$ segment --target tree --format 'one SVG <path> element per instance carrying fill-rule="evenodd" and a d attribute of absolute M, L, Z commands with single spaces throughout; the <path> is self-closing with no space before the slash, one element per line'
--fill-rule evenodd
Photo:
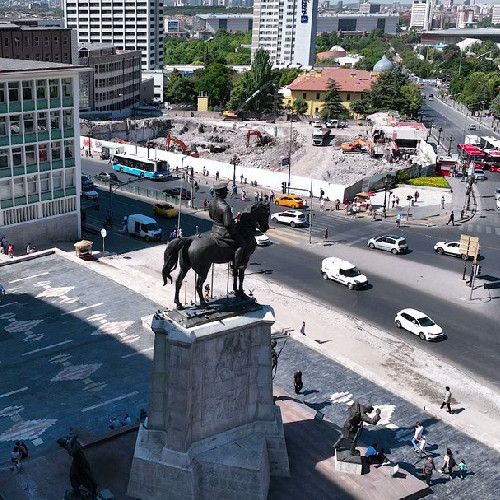
<path fill-rule="evenodd" d="M 302 116 L 306 113 L 308 109 L 308 105 L 306 101 L 302 99 L 299 98 L 294 101 L 293 106 L 293 111 L 296 115 L 301 116 Z"/>
<path fill-rule="evenodd" d="M 422 97 L 419 89 L 417 85 L 413 83 L 408 83 L 400 87 L 400 91 L 402 107 L 400 110 L 401 114 L 409 118 L 416 118 L 420 110 L 422 103 Z"/>
<path fill-rule="evenodd" d="M 347 112 L 346 108 L 342 104 L 342 102 L 338 86 L 333 79 L 329 79 L 327 88 L 327 92 L 324 97 L 324 105 L 321 114 L 322 118 L 327 119 L 336 118 L 340 118 L 346 116 Z"/>
<path fill-rule="evenodd" d="M 280 88 L 284 87 L 290 84 L 299 76 L 300 72 L 300 70 L 296 69 L 282 69 L 284 70 L 280 70 L 280 75 L 278 84 Z"/>
<path fill-rule="evenodd" d="M 204 69 L 198 70 L 195 73 L 195 89 L 198 94 L 202 92 L 208 94 L 209 100 L 210 107 L 218 107 L 225 106 L 229 99 L 232 87 L 232 77 L 233 71 L 225 65 L 218 63 L 212 63 Z"/>
<path fill-rule="evenodd" d="M 194 104 L 197 95 L 192 77 L 188 77 L 182 76 L 178 70 L 174 70 L 170 75 L 169 80 L 165 88 L 165 94 L 166 100 L 178 103 Z"/>

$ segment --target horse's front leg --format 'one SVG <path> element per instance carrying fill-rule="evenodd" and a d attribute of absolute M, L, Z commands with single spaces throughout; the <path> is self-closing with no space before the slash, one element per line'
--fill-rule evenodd
<path fill-rule="evenodd" d="M 177 307 L 178 310 L 183 309 L 183 307 L 180 301 L 179 296 L 180 290 L 182 286 L 183 281 L 188 271 L 186 268 L 186 270 L 181 267 L 176 280 L 175 294 L 174 301 Z"/>
<path fill-rule="evenodd" d="M 245 267 L 241 266 L 238 270 L 238 274 L 239 284 L 238 290 L 240 293 L 244 293 L 243 288 L 243 284 L 245 273 Z"/>
<path fill-rule="evenodd" d="M 236 296 L 238 293 L 238 281 L 239 271 L 236 265 L 236 260 L 233 260 L 233 267 L 232 271 L 233 279 L 233 291 L 235 294 Z"/>
<path fill-rule="evenodd" d="M 197 275 L 196 284 L 195 288 L 200 300 L 200 305 L 204 305 L 206 304 L 206 300 L 203 295 L 203 286 L 206 279 L 206 274 L 205 276 L 201 275 Z"/>

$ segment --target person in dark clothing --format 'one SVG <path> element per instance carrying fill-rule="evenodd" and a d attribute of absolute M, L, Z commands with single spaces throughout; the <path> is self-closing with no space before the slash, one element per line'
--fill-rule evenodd
<path fill-rule="evenodd" d="M 449 218 L 448 222 L 445 224 L 447 225 L 451 222 L 453 226 L 455 226 L 454 221 L 454 212 L 452 211 Z"/>
<path fill-rule="evenodd" d="M 298 394 L 299 394 L 303 387 L 302 374 L 302 373 L 300 370 L 296 372 L 295 373 L 293 377 L 294 379 L 294 383 L 295 393 Z"/>
<path fill-rule="evenodd" d="M 430 487 L 431 484 L 431 478 L 434 470 L 436 470 L 432 457 L 428 457 L 427 461 L 424 464 L 422 470 L 422 474 L 423 478 Z"/>

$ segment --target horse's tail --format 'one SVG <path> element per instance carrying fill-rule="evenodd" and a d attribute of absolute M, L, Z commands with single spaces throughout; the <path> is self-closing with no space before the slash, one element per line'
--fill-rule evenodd
<path fill-rule="evenodd" d="M 171 283 L 172 281 L 171 272 L 176 269 L 178 260 L 178 256 L 179 252 L 183 247 L 191 242 L 191 238 L 176 238 L 168 243 L 165 249 L 164 254 L 164 265 L 162 270 L 163 280 L 163 287 L 167 284 L 169 279 Z"/>

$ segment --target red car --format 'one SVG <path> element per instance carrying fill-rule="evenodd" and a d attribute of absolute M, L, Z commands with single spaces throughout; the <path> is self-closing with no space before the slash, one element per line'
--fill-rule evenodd
<path fill-rule="evenodd" d="M 500 166 L 491 166 L 489 170 L 491 171 L 489 172 L 500 172 Z"/>

